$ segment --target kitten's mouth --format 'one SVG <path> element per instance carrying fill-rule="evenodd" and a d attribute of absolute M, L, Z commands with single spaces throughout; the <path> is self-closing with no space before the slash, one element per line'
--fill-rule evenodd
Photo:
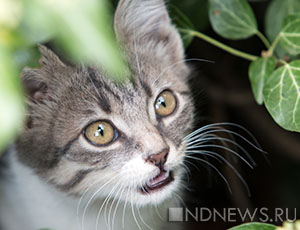
<path fill-rule="evenodd" d="M 159 174 L 153 178 L 143 186 L 139 188 L 140 192 L 143 194 L 147 194 L 158 191 L 170 183 L 174 180 L 173 173 L 172 171 L 168 170 L 161 170 Z"/>

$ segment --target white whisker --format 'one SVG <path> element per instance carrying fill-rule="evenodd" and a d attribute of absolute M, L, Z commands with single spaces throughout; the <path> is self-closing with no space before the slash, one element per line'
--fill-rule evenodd
<path fill-rule="evenodd" d="M 252 133 L 242 126 L 234 123 L 226 122 L 220 122 L 218 123 L 210 124 L 202 127 L 196 130 L 189 134 L 185 137 L 182 139 L 185 141 L 191 137 L 207 129 L 216 127 L 220 128 L 220 126 L 227 126 L 236 127 L 242 130 L 247 133 L 254 142 L 255 144 L 252 143 L 246 139 L 246 138 L 239 134 L 235 132 L 228 130 L 226 131 L 229 131 L 233 134 L 241 138 L 253 147 L 258 150 L 262 152 L 266 153 L 266 152 L 262 150 L 257 140 Z M 226 129 L 222 129 L 225 131 L 227 130 Z"/>
<path fill-rule="evenodd" d="M 235 151 L 231 149 L 224 146 L 213 144 L 207 144 L 203 145 L 200 145 L 191 147 L 189 148 L 188 146 L 187 150 L 195 149 L 196 147 L 199 148 L 205 148 L 209 147 L 218 148 L 225 150 L 232 153 L 243 161 L 252 169 L 254 168 L 246 159 Z"/>
<path fill-rule="evenodd" d="M 206 164 L 215 170 L 224 181 L 226 184 L 230 193 L 232 193 L 232 191 L 229 184 L 227 180 L 221 172 L 213 165 L 209 162 L 204 160 L 203 159 L 190 156 L 186 156 L 186 158 L 190 158 L 193 159 L 198 160 Z"/>
<path fill-rule="evenodd" d="M 178 204 L 178 207 L 182 206 L 181 205 L 181 203 L 184 207 L 188 207 L 187 206 L 184 201 L 182 197 L 178 194 L 175 192 L 174 191 L 174 196 L 175 194 L 176 198 L 180 200 Z"/>
<path fill-rule="evenodd" d="M 184 172 L 187 176 L 188 182 L 190 179 L 189 175 L 191 175 L 191 171 L 190 170 L 184 163 L 185 162 L 180 162 L 180 165 L 184 166 L 183 167 Z"/>
<path fill-rule="evenodd" d="M 139 230 L 140 229 L 141 230 L 142 229 L 139 224 L 135 214 L 134 208 L 133 204 L 134 205 L 132 201 L 133 201 L 133 192 L 131 192 L 131 202 L 130 203 L 133 216 L 136 224 Z"/>
<path fill-rule="evenodd" d="M 129 190 L 130 192 L 129 188 L 126 195 L 124 206 L 123 208 L 122 223 L 122 227 L 124 230 L 125 226 L 125 215 L 126 211 L 125 213 L 127 203 L 128 201 Z"/>
<path fill-rule="evenodd" d="M 204 154 L 208 155 L 209 153 L 209 156 L 215 155 L 215 156 L 220 158 L 224 162 L 232 169 L 239 178 L 244 185 L 247 191 L 249 197 L 250 195 L 251 197 L 251 193 L 248 185 L 245 180 L 241 175 L 229 161 L 228 161 L 222 156 L 214 152 L 205 150 L 203 151 L 188 151 L 185 153 L 200 154 L 200 155 Z"/>
<path fill-rule="evenodd" d="M 240 138 L 250 145 L 251 146 L 257 150 L 261 152 L 266 153 L 264 150 L 263 152 L 263 150 L 252 143 L 244 137 L 241 135 L 233 131 L 225 129 L 223 129 L 219 127 L 218 129 L 208 130 L 207 132 L 199 134 L 199 136 L 195 136 L 188 140 L 191 141 L 198 138 L 202 136 L 204 136 L 211 133 L 216 133 L 221 132 L 231 134 Z"/>
<path fill-rule="evenodd" d="M 117 177 L 119 175 L 117 175 L 113 177 L 105 183 L 98 189 L 97 190 L 91 197 L 88 201 L 84 209 L 83 213 L 82 222 L 81 227 L 82 225 L 82 230 L 84 230 L 85 214 L 86 216 L 87 209 L 89 205 L 98 193 L 99 192 L 107 185 Z"/>
<path fill-rule="evenodd" d="M 159 218 L 163 221 L 166 221 L 164 219 L 159 212 L 157 204 L 155 204 L 155 210 Z"/>
<path fill-rule="evenodd" d="M 114 204 L 118 196 L 119 196 L 119 197 L 118 201 L 120 199 L 119 192 L 121 192 L 121 190 L 122 190 L 125 183 L 124 181 L 120 186 L 119 190 L 117 191 L 111 204 L 108 214 L 108 223 L 109 229 L 112 229 L 113 230 L 114 228 L 110 226 L 113 226 L 113 222 L 112 220 L 112 225 L 110 225 L 110 219 L 111 219 L 110 217 L 112 210 Z M 106 209 L 105 207 L 105 211 L 106 213 Z"/>
<path fill-rule="evenodd" d="M 112 221 L 112 230 L 114 229 L 115 218 L 116 216 L 117 210 L 121 200 L 121 198 L 126 188 L 123 184 L 122 186 L 123 186 L 122 192 L 121 190 L 121 195 L 120 195 L 114 211 Z"/>
<path fill-rule="evenodd" d="M 255 166 L 256 166 L 256 164 L 252 157 L 249 154 L 243 147 L 236 142 L 227 138 L 221 137 L 219 137 L 215 135 L 207 135 L 207 137 L 202 138 L 198 140 L 195 140 L 187 145 L 188 147 L 188 149 L 193 149 L 193 147 L 197 148 L 203 143 L 213 141 L 221 141 L 225 146 L 227 141 L 229 143 L 230 143 L 234 145 L 244 153 L 251 162 L 252 165 Z M 200 142 L 200 144 L 196 145 L 192 145 L 193 144 L 197 143 Z M 190 146 L 191 144 L 192 146 Z"/>
<path fill-rule="evenodd" d="M 137 209 L 137 210 L 139 217 L 144 225 L 151 230 L 155 230 L 149 226 L 144 220 L 142 217 L 142 216 L 138 208 Z"/>
<path fill-rule="evenodd" d="M 105 204 L 105 211 L 107 206 L 107 205 L 109 201 L 111 198 L 111 197 L 115 191 L 121 183 L 121 181 L 119 182 L 115 185 L 114 186 L 106 197 L 101 206 L 98 212 L 96 219 L 96 230 L 98 230 L 98 225 L 101 213 L 104 206 Z M 106 220 L 106 211 L 104 214 L 104 220 L 106 221 L 106 225 L 109 226 L 109 224 Z"/>

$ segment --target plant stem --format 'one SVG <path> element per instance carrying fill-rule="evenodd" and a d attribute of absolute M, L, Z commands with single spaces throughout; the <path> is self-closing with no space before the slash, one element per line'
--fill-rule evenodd
<path fill-rule="evenodd" d="M 287 62 L 281 59 L 277 61 L 279 62 L 278 63 L 282 64 L 283 65 L 289 64 Z"/>
<path fill-rule="evenodd" d="M 259 31 L 257 31 L 256 35 L 259 37 L 266 47 L 267 48 L 269 49 L 271 45 L 270 44 L 270 43 L 266 37 Z"/>
<path fill-rule="evenodd" d="M 268 56 L 273 56 L 273 53 L 281 37 L 281 34 L 279 33 L 273 42 L 271 46 L 268 51 Z"/>
<path fill-rule="evenodd" d="M 224 44 L 200 32 L 195 31 L 187 29 L 180 29 L 181 32 L 187 33 L 193 36 L 195 36 L 206 41 L 211 44 L 232 54 L 239 57 L 243 58 L 250 61 L 255 61 L 258 57 L 235 49 Z"/>

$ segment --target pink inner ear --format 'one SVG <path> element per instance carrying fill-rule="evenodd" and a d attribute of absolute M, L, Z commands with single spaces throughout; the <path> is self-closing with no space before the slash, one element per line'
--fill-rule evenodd
<path fill-rule="evenodd" d="M 31 79 L 25 79 L 27 80 L 23 80 L 23 85 L 27 94 L 31 100 L 38 102 L 42 101 L 45 97 L 47 92 L 47 88 L 48 88 L 46 84 L 41 82 L 36 81 Z"/>
<path fill-rule="evenodd" d="M 33 96 L 33 100 L 38 101 L 43 101 L 41 100 L 45 97 L 45 93 L 41 92 L 42 91 L 38 91 L 36 92 L 35 92 Z"/>

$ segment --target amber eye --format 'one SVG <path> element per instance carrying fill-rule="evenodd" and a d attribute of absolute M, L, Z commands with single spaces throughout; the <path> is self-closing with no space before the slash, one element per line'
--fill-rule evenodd
<path fill-rule="evenodd" d="M 176 99 L 174 95 L 171 91 L 167 90 L 166 90 L 162 92 L 161 92 L 157 98 L 155 102 L 155 109 L 157 114 L 162 117 L 167 116 L 173 113 L 176 108 L 177 103 Z"/>
<path fill-rule="evenodd" d="M 86 127 L 85 131 L 84 129 L 84 134 L 87 140 L 93 144 L 96 145 L 100 146 L 108 144 L 113 141 L 117 138 L 117 132 L 111 124 L 105 121 L 97 121 Z"/>

